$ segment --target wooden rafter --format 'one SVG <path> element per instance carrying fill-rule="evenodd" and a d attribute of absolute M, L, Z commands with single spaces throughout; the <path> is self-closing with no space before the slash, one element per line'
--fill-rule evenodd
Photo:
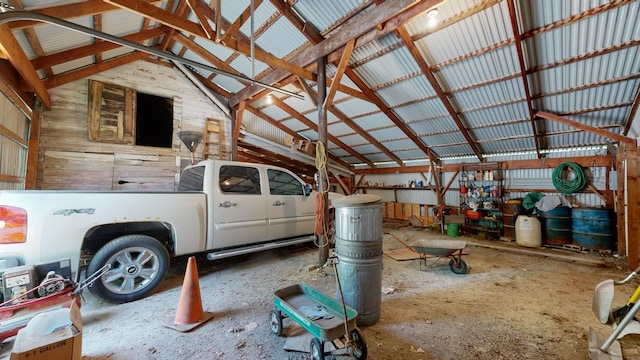
<path fill-rule="evenodd" d="M 43 56 L 45 53 L 37 36 L 35 29 L 31 28 L 25 28 L 22 30 L 24 33 L 26 38 L 34 53 L 39 57 Z M 22 10 L 24 8 L 21 0 L 9 0 L 9 2 L 14 8 Z M 53 72 L 51 68 L 46 68 L 42 69 L 46 77 L 49 78 L 53 76 Z"/>
<path fill-rule="evenodd" d="M 216 35 L 214 39 L 215 42 L 218 43 L 221 41 L 221 25 L 220 27 L 222 17 L 221 12 L 222 14 L 221 0 L 212 0 L 209 5 L 211 5 L 209 7 L 214 10 L 216 16 L 212 19 L 216 27 Z"/>
<path fill-rule="evenodd" d="M 234 36 L 245 22 L 250 18 L 251 12 L 251 8 L 249 5 L 238 17 L 232 24 L 225 29 L 224 35 L 221 35 L 220 42 L 225 43 L 227 39 L 229 39 Z M 258 8 L 262 2 L 262 0 L 254 0 L 254 9 Z M 221 0 L 214 0 L 219 4 Z"/>
<path fill-rule="evenodd" d="M 372 136 L 344 114 L 331 104 L 336 91 L 351 92 L 349 87 L 343 86 L 340 83 L 341 78 L 348 65 L 348 61 L 355 46 L 355 39 L 351 39 L 345 47 L 341 56 L 340 62 L 337 66 L 336 75 L 330 85 L 329 95 L 325 99 L 323 106 L 370 143 L 375 146 L 399 165 L 402 165 L 402 160 L 390 151 Z M 311 26 L 306 24 L 291 8 L 289 5 L 273 0 L 272 4 L 302 33 L 314 44 L 318 44 L 325 39 Z M 317 94 L 312 90 L 301 79 L 303 90 L 312 98 L 314 103 L 317 103 Z M 353 90 L 362 95 L 357 97 L 367 101 L 372 101 L 368 95 L 354 89 Z M 369 166 L 375 166 L 372 162 L 368 161 Z"/>
<path fill-rule="evenodd" d="M 233 141 L 237 142 L 237 141 L 239 137 L 241 127 L 243 119 L 243 117 L 246 105 L 246 101 L 244 101 L 239 104 L 235 113 L 235 119 L 236 119 L 233 131 Z"/>
<path fill-rule="evenodd" d="M 617 134 L 592 126 L 580 123 L 576 121 L 560 116 L 546 112 L 540 111 L 535 111 L 534 115 L 538 117 L 557 122 L 570 126 L 601 136 L 611 139 L 618 142 L 629 144 L 636 145 L 636 139 Z"/>
<path fill-rule="evenodd" d="M 247 105 L 244 109 L 251 112 L 263 119 L 272 125 L 295 138 L 301 137 L 299 134 L 292 130 L 287 127 L 283 126 L 280 122 L 274 119 L 260 111 L 251 106 Z M 350 165 L 334 155 L 328 154 L 329 158 L 341 166 L 345 168 L 350 168 Z"/>
<path fill-rule="evenodd" d="M 224 61 L 218 58 L 214 55 L 198 44 L 192 39 L 187 37 L 182 34 L 176 33 L 173 37 L 173 39 L 200 57 L 207 62 L 211 64 L 217 68 L 230 73 L 237 75 L 243 75 Z"/>
<path fill-rule="evenodd" d="M 39 69 L 55 66 L 70 61 L 80 59 L 84 57 L 89 56 L 118 48 L 121 45 L 106 41 L 96 42 L 96 43 L 67 50 L 51 54 L 33 59 L 31 62 L 34 68 Z M 155 28 L 121 37 L 124 39 L 140 43 L 146 40 L 163 36 L 166 32 L 161 28 Z"/>
<path fill-rule="evenodd" d="M 396 31 L 396 33 L 403 42 L 429 82 L 452 119 L 458 128 L 458 129 L 480 161 L 484 160 L 475 140 L 471 138 L 466 126 L 449 100 L 420 52 L 415 45 L 409 34 L 404 27 L 399 27 Z"/>
<path fill-rule="evenodd" d="M 324 102 L 322 106 L 326 108 L 333 103 L 333 99 L 339 87 L 341 79 L 347 66 L 355 45 L 355 40 L 350 40 L 345 47 L 342 57 L 338 66 L 335 74 Z"/>
<path fill-rule="evenodd" d="M 636 92 L 631 109 L 627 118 L 625 122 L 625 127 L 622 133 L 623 135 L 627 135 L 630 129 L 631 124 L 633 120 L 636 116 L 638 109 L 640 106 L 640 86 L 639 86 L 636 91 Z"/>
<path fill-rule="evenodd" d="M 277 68 L 289 73 L 301 76 L 306 79 L 313 81 L 317 81 L 314 73 L 311 71 L 275 56 L 256 47 L 254 50 L 255 59 L 275 68 Z M 249 41 L 243 40 L 239 40 L 235 38 L 227 38 L 225 41 L 224 46 L 247 56 L 251 56 L 251 45 Z M 216 16 L 212 9 L 206 8 L 209 10 L 203 10 L 206 16 L 210 18 Z M 220 21 L 226 28 L 229 24 L 222 19 Z M 237 105 L 237 103 L 231 104 L 230 102 L 231 107 Z"/>
<path fill-rule="evenodd" d="M 398 165 L 402 165 L 402 160 L 396 155 L 385 147 L 376 139 L 368 132 L 363 129 L 358 125 L 350 118 L 336 107 L 332 105 L 327 108 L 328 112 L 329 111 L 341 121 L 346 125 L 353 129 L 357 134 L 361 136 L 370 144 L 374 146 L 380 150 L 391 159 L 397 163 Z M 309 89 L 309 94 L 313 102 L 317 103 L 317 93 L 313 89 Z M 373 167 L 375 164 L 369 161 L 368 164 Z"/>
<path fill-rule="evenodd" d="M 289 169 L 298 174 L 303 174 L 312 179 L 314 174 L 317 170 L 315 166 L 289 157 L 280 153 L 273 152 L 246 142 L 241 141 L 238 143 L 239 151 L 239 155 L 246 157 L 249 161 L 284 167 Z"/>
<path fill-rule="evenodd" d="M 209 23 L 207 18 L 200 9 L 199 3 L 195 0 L 186 0 L 187 4 L 196 17 L 205 34 L 208 39 L 211 39 L 216 37 L 215 31 L 214 31 Z"/>
<path fill-rule="evenodd" d="M 107 3 L 135 13 L 141 16 L 152 19 L 165 25 L 173 28 L 199 37 L 208 38 L 207 35 L 201 26 L 186 19 L 176 15 L 168 11 L 162 9 L 148 2 L 140 0 L 105 0 Z"/>
<path fill-rule="evenodd" d="M 288 114 L 304 124 L 308 127 L 317 132 L 319 130 L 317 125 L 302 115 L 290 106 L 283 101 L 278 98 L 278 97 L 273 96 L 273 103 Z M 334 136 L 327 133 L 327 139 L 333 142 L 353 156 L 357 158 L 361 161 L 368 164 L 373 167 L 374 165 L 372 162 L 345 144 Z"/>
<path fill-rule="evenodd" d="M 47 89 L 55 87 L 78 80 L 85 78 L 94 74 L 108 70 L 130 63 L 150 57 L 152 55 L 142 52 L 133 52 L 133 53 L 104 61 L 104 62 L 72 71 L 57 75 L 50 79 L 45 80 L 44 83 Z"/>
<path fill-rule="evenodd" d="M 349 78 L 352 81 L 359 87 L 361 91 L 367 95 L 371 100 L 394 124 L 417 145 L 419 149 L 423 151 L 432 162 L 437 162 L 429 147 L 428 148 L 405 123 L 385 104 L 383 100 L 379 98 L 377 94 L 368 87 L 357 75 L 354 70 L 349 67 L 346 70 L 346 74 Z"/>
<path fill-rule="evenodd" d="M 28 94 L 25 94 L 18 91 L 18 85 L 19 79 L 16 71 L 11 65 L 7 64 L 7 60 L 0 60 L 0 93 L 4 94 L 26 117 L 31 118 L 33 112 L 34 106 L 33 102 L 28 104 L 27 99 L 29 99 Z"/>
<path fill-rule="evenodd" d="M 97 14 L 92 16 L 94 26 L 93 28 L 98 31 L 102 31 L 102 14 Z M 95 52 L 94 55 L 94 59 L 95 63 L 103 62 L 102 61 L 102 52 Z M 99 43 L 103 41 L 99 39 L 94 39 L 94 43 Z"/>
<path fill-rule="evenodd" d="M 47 109 L 51 109 L 51 99 L 43 83 L 40 79 L 36 71 L 31 64 L 27 56 L 18 42 L 13 35 L 7 24 L 0 25 L 0 51 L 4 52 L 8 57 L 9 61 L 40 99 L 42 103 Z"/>
<path fill-rule="evenodd" d="M 530 123 L 537 156 L 540 157 L 540 142 L 538 137 L 533 108 L 529 83 L 526 72 L 526 68 L 522 44 L 516 12 L 515 6 L 513 0 L 507 0 L 507 3 L 509 11 L 509 16 L 512 30 L 514 37 L 514 43 L 516 48 L 516 52 L 520 69 L 522 84 L 526 99 L 526 104 L 530 119 Z"/>
<path fill-rule="evenodd" d="M 360 12 L 349 19 L 328 39 L 302 50 L 292 59 L 291 63 L 301 66 L 307 66 L 322 57 L 330 54 L 341 48 L 352 39 L 356 39 L 356 47 L 386 34 L 417 15 L 440 3 L 440 0 L 428 0 L 417 2 L 410 0 L 398 0 L 384 3 L 380 6 L 370 7 Z M 244 88 L 230 99 L 230 105 L 235 106 L 241 101 L 249 98 L 261 89 L 254 85 Z M 272 84 L 287 77 L 288 73 L 279 69 L 264 77 L 261 81 Z M 383 30 L 376 30 L 376 24 L 387 22 Z"/>
<path fill-rule="evenodd" d="M 88 0 L 88 1 L 69 3 L 68 4 L 32 10 L 33 12 L 50 16 L 62 19 L 70 19 L 80 17 L 90 16 L 107 12 L 119 9 L 112 5 L 106 3 L 101 0 Z M 8 24 L 12 30 L 24 29 L 24 28 L 42 25 L 44 23 L 28 20 L 23 20 L 21 21 L 14 21 Z"/>

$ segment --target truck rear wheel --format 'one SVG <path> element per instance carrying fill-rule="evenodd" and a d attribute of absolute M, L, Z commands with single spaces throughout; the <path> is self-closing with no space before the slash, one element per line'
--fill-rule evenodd
<path fill-rule="evenodd" d="M 90 276 L 108 263 L 111 268 L 91 285 L 90 290 L 95 296 L 110 302 L 121 303 L 137 300 L 146 296 L 154 290 L 162 281 L 167 273 L 169 265 L 169 254 L 166 248 L 157 240 L 150 236 L 137 234 L 123 236 L 115 239 L 108 243 L 97 252 L 89 264 L 87 271 Z"/>

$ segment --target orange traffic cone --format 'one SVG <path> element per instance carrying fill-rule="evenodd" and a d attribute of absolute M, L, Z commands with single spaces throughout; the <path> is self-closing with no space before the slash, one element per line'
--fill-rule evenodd
<path fill-rule="evenodd" d="M 188 332 L 203 324 L 213 318 L 213 314 L 208 312 L 203 312 L 197 269 L 196 261 L 195 257 L 189 257 L 178 306 L 175 317 L 174 324 L 165 324 L 166 327 L 182 332 Z"/>

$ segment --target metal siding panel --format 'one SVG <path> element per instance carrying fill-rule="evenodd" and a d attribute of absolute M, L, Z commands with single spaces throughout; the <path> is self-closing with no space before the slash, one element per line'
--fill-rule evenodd
<path fill-rule="evenodd" d="M 433 64 L 438 64 L 445 61 L 497 43 L 512 36 L 506 1 L 499 4 L 492 6 L 486 10 L 455 23 L 427 36 L 420 42 L 424 51 L 429 54 Z"/>
<path fill-rule="evenodd" d="M 383 113 L 380 112 L 372 114 L 352 119 L 356 124 L 366 131 L 372 129 L 383 127 L 392 126 L 393 124 Z"/>
<path fill-rule="evenodd" d="M 234 69 L 242 74 L 248 78 L 252 78 L 252 65 L 254 69 L 253 79 L 254 78 L 263 71 L 269 69 L 269 66 L 264 63 L 257 60 L 253 60 L 253 66 L 251 59 L 245 56 L 238 56 L 231 62 L 230 66 Z"/>
<path fill-rule="evenodd" d="M 92 65 L 94 61 L 93 55 L 88 57 L 83 57 L 83 58 L 67 62 L 54 66 L 51 68 L 54 74 L 56 75 L 79 68 Z"/>
<path fill-rule="evenodd" d="M 427 146 L 432 147 L 442 145 L 446 145 L 466 143 L 466 139 L 459 133 L 461 132 L 457 132 L 441 133 L 429 136 L 421 136 L 420 138 Z"/>
<path fill-rule="evenodd" d="M 381 142 L 384 142 L 389 140 L 402 139 L 406 139 L 411 142 L 413 141 L 407 139 L 407 135 L 403 131 L 396 127 L 390 127 L 386 128 L 368 131 L 369 134 Z"/>
<path fill-rule="evenodd" d="M 451 117 L 444 117 L 436 118 L 424 121 L 419 121 L 411 122 L 407 124 L 412 131 L 416 134 L 420 136 L 432 134 L 437 134 L 454 130 L 454 125 L 452 122 Z"/>
<path fill-rule="evenodd" d="M 416 144 L 412 141 L 408 139 L 400 139 L 402 140 L 384 141 L 382 142 L 383 146 L 389 150 L 394 153 L 398 151 L 410 149 L 414 149 L 416 148 Z"/>
<path fill-rule="evenodd" d="M 518 103 L 501 106 L 497 106 L 463 113 L 463 117 L 470 128 L 472 128 L 487 125 L 491 125 L 496 123 L 517 120 L 528 119 L 529 117 L 528 110 L 525 102 L 518 102 Z M 511 135 L 518 135 L 516 134 L 508 134 Z"/>
<path fill-rule="evenodd" d="M 321 32 L 323 32 L 337 22 L 341 20 L 345 13 L 349 13 L 362 4 L 366 2 L 365 0 L 332 0 L 328 1 L 306 0 L 300 0 L 295 2 L 293 9 L 316 28 Z"/>
<path fill-rule="evenodd" d="M 375 58 L 364 64 L 356 68 L 355 71 L 368 86 L 373 87 L 393 81 L 406 75 L 421 71 L 406 48 L 400 48 L 391 52 Z M 385 69 L 385 71 L 380 71 L 380 69 Z"/>
<path fill-rule="evenodd" d="M 275 120 L 279 120 L 286 119 L 290 118 L 289 114 L 285 112 L 285 111 L 274 105 L 270 105 L 272 106 L 265 107 L 260 109 L 260 111 L 264 113 L 268 116 Z"/>
<path fill-rule="evenodd" d="M 405 106 L 393 108 L 393 112 L 395 113 L 406 123 L 414 121 L 422 120 L 426 118 L 432 118 L 444 116 L 448 113 L 441 100 L 439 99 L 430 99 L 432 100 L 427 100 L 417 103 L 410 104 Z"/>
<path fill-rule="evenodd" d="M 435 96 L 435 92 L 425 77 L 421 75 L 420 76 L 412 78 L 390 86 L 382 88 L 376 91 L 379 96 L 384 99 L 385 103 L 390 107 L 394 107 L 400 104 L 406 103 L 414 100 L 423 99 L 428 97 Z"/>
<path fill-rule="evenodd" d="M 367 151 L 369 152 L 373 151 L 374 152 L 378 152 L 379 150 L 372 145 L 368 144 L 368 143 L 361 135 L 357 134 L 352 134 L 350 135 L 344 136 L 339 139 L 341 142 L 348 146 L 352 147 L 358 145 L 366 144 L 370 145 L 373 150 Z"/>
<path fill-rule="evenodd" d="M 115 36 L 122 36 L 140 31 L 142 27 L 144 19 L 143 17 L 128 10 L 114 10 L 116 11 L 107 12 L 102 14 L 102 31 Z"/>
<path fill-rule="evenodd" d="M 39 40 L 41 46 L 45 54 L 51 54 L 81 46 L 89 45 L 93 43 L 93 37 L 85 34 L 60 27 L 56 25 L 44 24 L 33 28 Z M 91 28 L 92 26 L 92 21 L 91 17 L 84 17 L 80 18 L 75 18 L 66 20 L 79 25 Z"/>
<path fill-rule="evenodd" d="M 354 133 L 354 130 L 350 127 L 345 124 L 341 122 L 335 122 L 337 123 L 328 124 L 327 129 L 328 133 L 333 135 L 334 136 L 339 137 L 348 134 Z"/>
<path fill-rule="evenodd" d="M 375 105 L 370 102 L 366 101 L 356 98 L 351 99 L 334 105 L 348 117 L 352 117 L 367 113 L 374 112 L 379 110 Z"/>
<path fill-rule="evenodd" d="M 280 58 L 284 58 L 307 42 L 307 40 L 289 21 L 284 18 L 280 18 L 267 29 L 261 36 L 256 39 L 255 44 L 265 49 L 269 49 L 268 51 L 273 55 Z"/>

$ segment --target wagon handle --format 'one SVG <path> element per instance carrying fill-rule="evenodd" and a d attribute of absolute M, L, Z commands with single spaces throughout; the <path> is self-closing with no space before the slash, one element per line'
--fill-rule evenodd
<path fill-rule="evenodd" d="M 343 311 L 344 324 L 345 332 L 345 336 L 347 344 L 349 344 L 351 340 L 350 341 L 348 326 L 347 313 L 346 306 L 343 295 L 341 284 L 339 277 L 337 266 L 334 266 L 339 263 L 339 259 L 336 255 L 329 258 L 334 267 L 336 275 L 336 278 L 340 295 L 341 302 Z"/>

